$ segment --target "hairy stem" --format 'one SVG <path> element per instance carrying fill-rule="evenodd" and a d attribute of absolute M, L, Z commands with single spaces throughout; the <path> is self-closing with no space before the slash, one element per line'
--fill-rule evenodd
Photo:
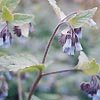
<path fill-rule="evenodd" d="M 40 69 L 39 74 L 35 82 L 34 84 L 33 82 L 33 85 L 30 91 L 28 98 L 28 100 L 31 100 L 31 98 L 33 94 L 35 91 L 36 87 L 38 84 L 42 76 L 42 71 Z"/>
<path fill-rule="evenodd" d="M 63 70 L 51 72 L 42 74 L 42 78 L 44 76 L 46 76 L 54 74 L 58 74 L 63 73 L 74 71 L 79 71 L 81 70 L 73 69 L 66 69 L 68 70 Z"/>
<path fill-rule="evenodd" d="M 51 36 L 47 46 L 43 57 L 42 63 L 45 63 L 46 57 L 48 53 L 48 51 L 53 40 L 56 33 L 59 28 L 64 22 L 63 22 L 59 24 L 58 24 L 55 29 Z"/>
<path fill-rule="evenodd" d="M 23 100 L 22 97 L 22 87 L 21 82 L 20 73 L 17 73 L 18 81 L 18 92 L 19 100 Z"/>

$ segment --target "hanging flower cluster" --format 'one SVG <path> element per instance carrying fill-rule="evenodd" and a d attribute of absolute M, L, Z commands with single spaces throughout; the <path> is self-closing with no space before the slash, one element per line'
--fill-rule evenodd
<path fill-rule="evenodd" d="M 75 51 L 79 51 L 83 50 L 82 46 L 80 42 L 80 40 L 82 37 L 82 27 L 76 28 L 74 28 L 72 27 L 70 25 L 68 30 L 66 29 L 62 31 L 58 39 L 60 43 L 63 47 L 63 52 L 68 54 L 69 55 L 74 55 Z M 96 26 L 96 24 L 93 19 L 89 19 L 88 22 L 87 22 L 90 27 Z"/>
<path fill-rule="evenodd" d="M 23 34 L 21 34 L 21 30 L 19 26 L 14 26 L 14 30 L 13 28 L 14 34 L 18 37 L 19 37 Z"/>
<path fill-rule="evenodd" d="M 10 31 L 9 30 L 7 26 L 5 26 L 0 33 L 0 46 L 3 46 L 1 45 L 5 46 L 11 44 L 12 40 L 12 36 Z"/>
<path fill-rule="evenodd" d="M 88 95 L 88 96 L 93 98 L 93 100 L 100 100 L 100 77 L 98 76 L 93 76 L 90 82 L 84 83 L 81 84 L 81 90 L 89 94 Z"/>
<path fill-rule="evenodd" d="M 81 45 L 80 40 L 82 37 L 82 28 L 80 27 L 78 28 L 76 28 L 68 30 L 64 30 L 61 34 L 59 38 L 59 41 L 60 43 L 63 47 L 63 52 L 68 54 L 69 55 L 74 55 L 74 52 L 77 51 L 81 51 L 82 50 L 82 46 Z"/>
<path fill-rule="evenodd" d="M 0 46 L 6 47 L 10 46 L 10 45 L 12 42 L 12 34 L 9 30 L 8 26 L 8 22 L 3 28 L 0 33 Z M 13 33 L 18 37 L 22 38 L 23 37 L 24 39 L 23 33 L 22 35 L 21 27 L 19 26 L 14 26 L 13 29 Z M 29 23 L 29 32 L 32 32 L 32 25 L 33 24 Z"/>

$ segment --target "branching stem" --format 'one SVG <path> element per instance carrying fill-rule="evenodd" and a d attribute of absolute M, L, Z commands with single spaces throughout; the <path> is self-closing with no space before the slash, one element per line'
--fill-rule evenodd
<path fill-rule="evenodd" d="M 74 71 L 80 71 L 76 69 L 65 69 L 67 70 L 63 70 L 51 72 L 42 74 L 42 77 L 45 76 L 56 74 L 64 73 Z"/>
<path fill-rule="evenodd" d="M 44 64 L 48 53 L 49 49 L 56 34 L 59 28 L 62 24 L 67 23 L 67 20 L 72 16 L 78 12 L 73 12 L 75 13 L 72 13 L 64 18 L 65 19 L 62 19 L 58 25 L 57 25 L 52 34 L 49 40 L 45 51 L 44 54 L 42 61 L 42 64 Z M 69 70 L 65 70 L 53 72 L 47 73 L 42 74 L 42 72 L 40 69 L 39 74 L 37 78 L 30 91 L 28 98 L 28 100 L 31 100 L 32 95 L 35 91 L 36 87 L 38 84 L 40 80 L 43 76 L 45 76 L 53 74 L 61 73 L 66 72 L 73 71 L 76 69 L 73 69 Z"/>

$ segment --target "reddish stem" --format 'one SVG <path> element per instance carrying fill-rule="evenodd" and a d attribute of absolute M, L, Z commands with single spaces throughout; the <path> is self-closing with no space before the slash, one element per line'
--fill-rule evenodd
<path fill-rule="evenodd" d="M 51 45 L 53 40 L 56 33 L 59 28 L 64 22 L 63 22 L 59 24 L 58 24 L 54 30 L 53 34 L 51 36 L 47 46 L 43 57 L 42 64 L 45 63 L 46 56 L 47 56 L 49 48 L 50 48 L 50 44 Z"/>
<path fill-rule="evenodd" d="M 46 73 L 42 74 L 42 76 L 45 76 L 55 74 L 64 73 L 72 71 L 80 71 L 76 69 L 68 69 L 66 70 L 57 71 Z"/>
<path fill-rule="evenodd" d="M 39 74 L 35 82 L 34 84 L 33 82 L 33 85 L 30 91 L 28 98 L 28 100 L 31 100 L 32 95 L 35 91 L 36 87 L 40 80 L 42 76 L 42 71 L 40 70 Z"/>

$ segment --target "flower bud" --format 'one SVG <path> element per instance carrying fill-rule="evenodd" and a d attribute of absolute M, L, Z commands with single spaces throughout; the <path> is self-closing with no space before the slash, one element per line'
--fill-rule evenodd
<path fill-rule="evenodd" d="M 81 51 L 83 49 L 80 43 L 81 42 L 77 42 L 76 44 L 75 42 L 75 50 L 77 51 Z"/>
<path fill-rule="evenodd" d="M 3 44 L 3 38 L 0 38 L 0 46 L 4 45 Z"/>
<path fill-rule="evenodd" d="M 96 23 L 93 19 L 89 19 L 88 22 L 91 27 L 95 26 L 96 24 Z"/>
<path fill-rule="evenodd" d="M 96 95 L 99 97 L 100 97 L 100 89 L 98 90 Z"/>
<path fill-rule="evenodd" d="M 78 27 L 80 28 L 74 28 L 74 32 L 77 34 L 78 38 L 82 38 L 82 27 Z"/>
<path fill-rule="evenodd" d="M 100 100 L 100 98 L 98 96 L 94 94 L 93 96 L 93 100 Z"/>

